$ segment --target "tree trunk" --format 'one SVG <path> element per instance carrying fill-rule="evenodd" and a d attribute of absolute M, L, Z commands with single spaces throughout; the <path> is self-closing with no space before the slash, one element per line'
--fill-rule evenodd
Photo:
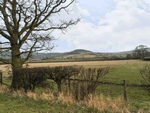
<path fill-rule="evenodd" d="M 22 67 L 22 64 L 20 52 L 18 44 L 17 43 L 13 44 L 15 43 L 11 44 L 11 50 L 12 64 L 11 62 L 12 68 L 13 78 L 11 86 L 12 89 L 16 90 L 20 88 L 22 83 L 21 83 L 20 79 L 21 81 L 20 76 L 16 75 L 15 76 L 14 70 Z"/>

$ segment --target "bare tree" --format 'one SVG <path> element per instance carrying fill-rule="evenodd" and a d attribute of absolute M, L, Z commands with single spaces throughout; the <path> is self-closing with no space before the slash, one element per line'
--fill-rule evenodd
<path fill-rule="evenodd" d="M 55 46 L 50 43 L 54 38 L 51 34 L 53 30 L 57 30 L 57 29 L 62 31 L 69 27 L 69 26 L 74 25 L 78 23 L 80 19 L 72 20 L 68 21 L 62 20 L 60 20 L 60 24 L 54 24 L 52 18 L 54 14 L 58 14 L 63 10 L 65 10 L 68 14 L 68 12 L 67 8 L 76 0 L 70 0 L 70 2 L 67 0 L 0 0 L 0 22 L 2 23 L 0 26 L 0 33 L 2 37 L 0 37 L 0 44 L 3 46 L 0 48 L 1 54 L 7 53 L 10 56 L 11 60 L 8 60 L 4 58 L 0 58 L 0 61 L 7 64 L 11 64 L 12 66 L 12 71 L 16 69 L 17 68 L 21 68 L 24 63 L 31 57 L 32 53 L 37 51 L 50 50 Z M 13 78 L 11 86 L 12 88 L 17 89 L 18 87 L 19 77 L 13 74 Z M 26 54 L 26 58 L 22 59 L 22 54 Z"/>

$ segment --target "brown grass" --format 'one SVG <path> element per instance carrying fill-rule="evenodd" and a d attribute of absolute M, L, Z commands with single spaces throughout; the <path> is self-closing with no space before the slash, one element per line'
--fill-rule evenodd
<path fill-rule="evenodd" d="M 91 67 L 96 66 L 114 66 L 118 65 L 119 67 L 119 65 L 132 64 L 140 64 L 138 63 L 142 64 L 140 63 L 144 64 L 148 62 L 145 61 L 135 60 L 116 60 L 112 61 L 94 61 L 80 62 L 63 62 L 59 63 L 61 62 L 57 63 L 31 63 L 30 62 L 29 67 L 39 67 L 50 66 L 54 67 L 55 66 L 67 66 L 76 65 L 91 66 Z"/>
<path fill-rule="evenodd" d="M 124 104 L 123 98 L 120 96 L 113 99 L 112 100 L 109 96 L 107 97 L 106 97 L 102 94 L 92 97 L 94 96 L 90 95 L 88 96 L 90 97 L 89 101 L 82 101 L 76 102 L 71 95 L 72 94 L 68 95 L 65 95 L 62 93 L 59 94 L 59 97 L 54 96 L 52 92 L 51 93 L 50 89 L 48 93 L 37 94 L 37 93 L 30 92 L 24 93 L 24 91 L 19 91 L 13 92 L 15 91 L 11 91 L 5 86 L 0 86 L 0 93 L 12 93 L 12 96 L 16 97 L 17 96 L 28 97 L 38 101 L 39 99 L 42 100 L 52 100 L 56 98 L 57 98 L 57 102 L 61 102 L 62 104 L 66 103 L 71 104 L 76 104 L 80 106 L 87 107 L 93 107 L 99 109 L 100 111 L 107 112 L 109 110 L 111 112 L 116 113 L 120 112 L 118 113 L 132 113 L 128 110 L 129 109 L 125 107 Z M 142 110 L 138 110 L 140 111 L 137 111 L 137 113 L 146 113 Z"/>
<path fill-rule="evenodd" d="M 80 65 L 78 66 L 83 65 L 85 67 L 105 67 L 109 66 L 110 67 L 114 67 L 127 64 L 134 64 L 142 66 L 145 64 L 150 64 L 150 62 L 143 61 L 139 60 L 115 60 L 111 61 L 93 61 L 77 62 L 67 62 L 51 63 L 31 63 L 27 64 L 30 66 L 28 66 L 29 68 L 34 67 L 44 67 L 48 66 L 52 67 L 59 66 L 67 66 Z M 2 71 L 4 75 L 7 75 L 8 72 L 11 71 L 11 65 L 0 65 L 0 71 Z M 26 64 L 24 64 L 23 67 L 26 67 Z M 133 66 L 130 68 L 134 68 L 134 66 Z"/>
<path fill-rule="evenodd" d="M 40 67 L 53 66 L 51 67 L 60 66 L 67 66 L 76 65 L 91 66 L 91 67 L 96 66 L 114 66 L 118 65 L 133 64 L 140 64 L 138 63 L 142 64 L 146 64 L 144 63 L 150 64 L 149 62 L 137 60 L 114 60 L 112 61 L 92 61 L 78 62 L 66 62 L 52 63 L 29 63 L 29 67 Z M 6 70 L 6 66 L 9 66 L 7 65 L 0 65 L 0 70 L 4 71 Z M 26 67 L 26 64 L 24 64 L 23 67 Z"/>
<path fill-rule="evenodd" d="M 114 113 L 115 112 L 126 112 L 127 110 L 126 108 L 125 110 L 124 104 L 122 100 L 123 99 L 119 97 L 115 99 L 114 98 L 114 102 L 110 97 L 107 98 L 102 95 L 102 94 L 99 96 L 97 96 L 93 98 L 91 97 L 93 96 L 89 95 L 90 96 L 90 100 L 87 102 L 88 101 L 77 102 L 73 99 L 71 95 L 65 95 L 62 93 L 60 93 L 58 99 L 58 101 L 63 103 L 68 103 L 72 104 L 76 103 L 76 104 L 81 106 L 82 105 L 89 107 L 93 107 L 103 111 L 105 111 L 109 109 L 112 109 Z M 15 91 L 11 92 L 13 96 L 23 96 L 21 97 L 26 96 L 33 99 L 38 100 L 40 99 L 45 100 L 51 100 L 55 98 L 56 98 L 51 92 L 47 93 L 37 94 L 38 93 L 27 92 L 27 94 L 26 94 L 22 91 L 18 91 L 14 92 Z M 0 86 L 0 92 L 8 93 L 8 92 L 10 93 L 9 89 L 4 86 Z"/>
<path fill-rule="evenodd" d="M 119 67 L 119 65 L 132 64 L 140 64 L 138 63 L 142 64 L 146 64 L 144 63 L 150 64 L 149 62 L 137 60 L 114 60 L 112 61 L 92 61 L 78 62 L 66 62 L 52 63 L 29 63 L 29 67 L 40 67 L 53 66 L 51 67 L 60 66 L 67 66 L 76 65 L 91 66 L 91 67 L 96 66 L 114 66 L 118 65 Z M 6 66 L 9 66 L 7 65 L 0 65 L 0 70 L 4 71 L 6 70 Z M 26 65 L 27 64 L 22 65 L 25 67 Z"/>

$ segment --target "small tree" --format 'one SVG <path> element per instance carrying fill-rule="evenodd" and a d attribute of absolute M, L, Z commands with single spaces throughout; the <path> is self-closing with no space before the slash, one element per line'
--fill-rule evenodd
<path fill-rule="evenodd" d="M 150 93 L 150 69 L 150 65 L 145 65 L 143 69 L 141 70 L 140 71 L 141 76 L 142 78 L 141 83 L 145 85 L 149 85 L 149 87 L 143 88 L 146 89 L 147 92 Z"/>

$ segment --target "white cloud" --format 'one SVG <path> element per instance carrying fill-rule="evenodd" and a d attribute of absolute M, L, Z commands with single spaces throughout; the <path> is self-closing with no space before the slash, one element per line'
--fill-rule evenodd
<path fill-rule="evenodd" d="M 76 4 L 78 9 L 78 12 L 76 12 L 83 16 L 91 16 L 89 12 L 85 9 L 83 8 L 78 4 Z"/>
<path fill-rule="evenodd" d="M 105 14 L 105 15 L 102 19 L 100 16 L 100 20 L 98 24 L 99 25 L 95 25 L 89 21 L 86 21 L 83 17 L 82 21 L 75 26 L 73 26 L 70 28 L 65 36 L 62 36 L 62 38 L 75 45 L 77 49 L 78 48 L 81 48 L 90 50 L 95 51 L 102 51 L 104 47 L 105 48 L 108 48 L 107 51 L 121 51 L 134 49 L 138 45 L 142 44 L 146 45 L 150 47 L 149 42 L 150 32 L 150 12 L 148 12 L 147 4 L 140 0 L 115 0 L 116 5 L 115 9 Z M 84 9 L 78 7 L 78 10 L 80 10 L 80 12 L 84 12 Z M 86 15 L 83 13 L 78 13 L 81 15 Z M 87 14 L 86 16 L 93 15 L 88 13 Z M 88 12 L 87 9 L 86 12 Z"/>
<path fill-rule="evenodd" d="M 94 14 L 93 14 L 88 11 L 92 9 L 83 8 L 80 4 L 76 4 L 74 3 L 69 7 L 70 13 L 68 14 L 63 10 L 58 14 L 53 15 L 51 18 L 55 24 L 61 23 L 60 22 L 60 20 L 66 20 L 81 18 L 81 20 L 77 25 L 69 27 L 67 30 L 66 34 L 64 35 L 58 30 L 54 32 L 53 33 L 53 34 L 56 39 L 59 38 L 60 42 L 63 42 L 64 40 L 68 42 L 68 47 L 72 50 L 73 47 L 75 47 L 74 49 L 80 48 L 82 49 L 86 49 L 94 51 L 98 51 L 100 52 L 104 50 L 111 51 L 122 51 L 134 49 L 138 45 L 142 44 L 146 45 L 150 47 L 149 43 L 150 39 L 150 7 L 150 1 L 148 0 L 114 0 L 115 4 L 116 4 L 114 9 L 112 9 L 108 12 L 102 17 L 99 12 L 100 12 L 104 9 L 102 8 L 100 3 L 98 6 L 100 7 L 94 7 L 94 6 L 91 1 L 90 3 L 92 4 L 86 4 L 91 6 L 95 11 Z M 99 20 L 98 24 L 95 24 L 89 20 L 88 21 L 89 18 L 94 21 L 96 21 L 93 19 Z M 65 52 L 70 50 L 67 47 L 66 50 L 62 50 Z M 57 48 L 56 49 L 56 51 L 60 51 Z M 96 11 L 97 13 L 99 15 L 96 15 Z"/>
<path fill-rule="evenodd" d="M 104 50 L 111 51 L 119 51 L 130 50 L 135 48 L 135 46 L 142 44 L 146 45 L 150 47 L 149 42 L 150 32 L 150 1 L 148 0 L 114 0 L 115 4 L 115 8 L 105 14 L 106 15 L 102 17 L 98 15 L 96 15 L 88 12 L 92 9 L 90 9 L 84 8 L 78 4 L 73 3 L 68 9 L 71 11 L 68 15 L 64 10 L 60 13 L 55 15 L 53 15 L 52 19 L 54 23 L 59 23 L 59 20 L 67 20 L 81 18 L 81 20 L 77 25 L 69 27 L 65 35 L 62 34 L 61 31 L 56 30 L 58 31 L 53 32 L 53 34 L 55 38 L 59 38 L 60 42 L 64 42 L 62 41 L 65 40 L 68 42 L 68 46 L 72 51 L 72 47 L 76 47 L 74 49 L 80 48 L 82 49 L 86 49 L 94 51 L 98 51 L 100 52 Z M 97 14 L 102 10 L 103 10 L 99 4 L 99 7 L 95 7 L 90 4 L 86 4 L 92 6 L 94 10 L 99 12 Z M 98 24 L 97 25 L 92 22 L 87 20 L 87 18 L 89 18 L 93 21 L 96 16 L 98 18 L 95 20 L 99 20 Z M 67 47 L 66 50 L 63 50 L 64 52 L 69 50 Z M 59 51 L 57 48 L 54 50 Z"/>

